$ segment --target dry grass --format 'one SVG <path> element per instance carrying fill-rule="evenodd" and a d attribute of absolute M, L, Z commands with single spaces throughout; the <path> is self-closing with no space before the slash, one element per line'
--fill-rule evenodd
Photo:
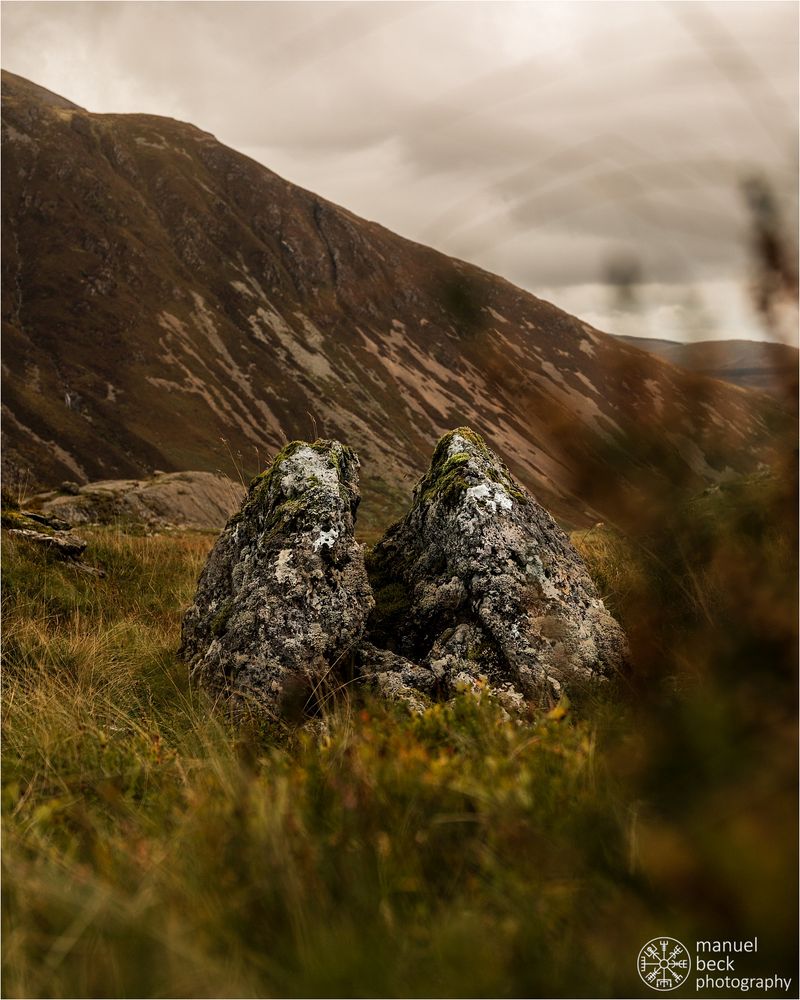
<path fill-rule="evenodd" d="M 319 731 L 233 732 L 187 687 L 185 667 L 176 660 L 179 622 L 212 539 L 201 535 L 130 536 L 108 529 L 91 530 L 89 556 L 108 570 L 105 579 L 90 578 L 6 538 L 4 549 L 4 996 L 635 996 L 635 956 L 643 941 L 664 931 L 680 938 L 758 936 L 764 966 L 788 976 L 795 953 L 794 839 L 795 835 L 793 543 L 786 530 L 786 491 L 764 479 L 702 498 L 670 525 L 627 535 L 599 527 L 575 536 L 604 594 L 632 634 L 636 671 L 625 690 L 540 717 L 529 728 L 507 720 L 489 698 L 464 697 L 414 718 L 393 707 L 351 695 L 332 706 Z"/>

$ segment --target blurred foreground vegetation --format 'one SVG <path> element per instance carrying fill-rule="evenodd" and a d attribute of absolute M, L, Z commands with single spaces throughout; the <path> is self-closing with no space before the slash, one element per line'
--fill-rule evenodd
<path fill-rule="evenodd" d="M 793 975 L 796 967 L 796 590 L 793 477 L 763 476 L 717 488 L 625 531 L 600 525 L 574 536 L 610 606 L 631 637 L 634 671 L 617 689 L 540 710 L 526 726 L 507 719 L 490 698 L 466 696 L 416 717 L 353 692 L 337 700 L 317 729 L 234 733 L 188 688 L 185 668 L 176 658 L 180 621 L 213 538 L 196 534 L 138 535 L 90 528 L 88 558 L 108 572 L 103 580 L 85 575 L 9 537 L 4 539 L 3 834 L 3 995 L 32 997 L 469 996 L 640 996 L 646 992 L 635 972 L 636 953 L 647 939 L 663 933 L 682 939 L 759 937 L 758 971 Z"/>

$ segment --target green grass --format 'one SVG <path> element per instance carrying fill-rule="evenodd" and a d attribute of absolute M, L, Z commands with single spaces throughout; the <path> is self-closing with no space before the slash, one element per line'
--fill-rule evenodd
<path fill-rule="evenodd" d="M 666 522 L 626 534 L 602 526 L 574 536 L 608 602 L 630 631 L 635 669 L 625 689 L 562 706 L 524 726 L 507 718 L 489 697 L 464 696 L 418 716 L 354 693 L 331 704 L 316 728 L 235 732 L 188 688 L 185 666 L 176 659 L 180 623 L 212 539 L 201 534 L 129 535 L 110 528 L 89 530 L 87 558 L 106 569 L 104 579 L 89 577 L 11 537 L 4 538 L 3 995 L 32 997 L 413 996 L 641 996 L 633 961 L 643 942 L 664 932 L 682 939 L 759 936 L 761 968 L 793 976 L 795 949 L 794 552 L 786 494 L 770 481 L 753 481 L 702 498 Z"/>

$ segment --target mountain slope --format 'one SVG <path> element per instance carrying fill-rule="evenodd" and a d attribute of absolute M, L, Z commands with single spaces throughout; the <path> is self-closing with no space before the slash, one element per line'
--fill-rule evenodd
<path fill-rule="evenodd" d="M 231 469 L 232 460 L 251 474 L 287 439 L 320 435 L 343 438 L 361 454 L 366 514 L 396 512 L 412 479 L 426 466 L 433 439 L 449 428 L 467 423 L 483 433 L 536 496 L 567 522 L 583 524 L 610 510 L 610 494 L 635 497 L 641 473 L 698 485 L 753 466 L 763 459 L 776 413 L 766 398 L 685 373 L 612 338 L 491 274 L 396 236 L 288 182 L 191 125 L 149 115 L 93 115 L 7 72 L 3 76 L 3 198 L 4 461 L 8 475 L 26 475 L 45 486 L 66 479 L 132 477 L 159 469 Z"/>
<path fill-rule="evenodd" d="M 622 336 L 618 338 L 637 348 L 654 354 L 675 365 L 706 376 L 730 382 L 741 387 L 767 392 L 784 399 L 796 396 L 798 377 L 798 348 L 781 343 L 738 340 L 702 341 L 683 343 L 659 339 Z"/>

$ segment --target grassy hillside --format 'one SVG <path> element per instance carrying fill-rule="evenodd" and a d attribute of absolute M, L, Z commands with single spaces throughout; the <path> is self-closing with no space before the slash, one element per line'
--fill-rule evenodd
<path fill-rule="evenodd" d="M 3 738 L 4 996 L 633 996 L 645 992 L 634 972 L 637 951 L 651 936 L 758 938 L 760 968 L 793 976 L 796 960 L 795 574 L 794 491 L 781 481 L 763 476 L 710 492 L 666 517 L 645 519 L 627 536 L 602 525 L 574 536 L 611 607 L 630 631 L 636 671 L 625 690 L 539 712 L 525 726 L 507 719 L 490 699 L 466 696 L 416 717 L 350 691 L 331 702 L 316 729 L 233 733 L 187 686 L 185 667 L 176 660 L 180 619 L 213 538 L 201 534 L 133 535 L 106 528 L 89 530 L 88 559 L 108 571 L 98 580 L 5 537 Z"/>

